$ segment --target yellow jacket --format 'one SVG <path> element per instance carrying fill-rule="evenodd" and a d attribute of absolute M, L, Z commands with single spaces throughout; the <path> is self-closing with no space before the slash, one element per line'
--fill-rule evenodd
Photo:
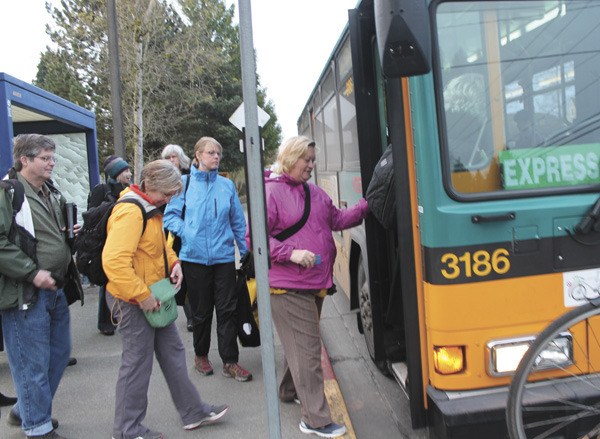
<path fill-rule="evenodd" d="M 143 216 L 138 206 L 132 203 L 117 203 L 113 209 L 107 225 L 107 238 L 102 255 L 103 268 L 108 278 L 107 289 L 114 297 L 132 303 L 139 303 L 149 297 L 151 293 L 148 286 L 166 277 L 163 249 L 166 249 L 169 271 L 179 259 L 171 248 L 167 246 L 163 231 L 162 213 L 148 216 L 146 228 L 142 236 L 143 224 Z M 147 214 L 155 213 L 156 207 L 143 198 L 135 188 L 123 191 L 121 199 L 132 197 L 136 198 L 146 209 Z"/>

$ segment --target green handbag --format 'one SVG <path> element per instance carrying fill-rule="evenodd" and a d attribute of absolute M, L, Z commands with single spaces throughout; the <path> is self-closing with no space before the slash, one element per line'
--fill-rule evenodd
<path fill-rule="evenodd" d="M 152 294 L 156 299 L 160 301 L 161 305 L 158 311 L 145 311 L 144 313 L 149 325 L 155 328 L 163 328 L 174 322 L 177 318 L 177 306 L 175 298 L 176 292 L 174 285 L 168 276 L 166 253 L 164 253 L 166 277 L 155 283 L 149 286 Z"/>

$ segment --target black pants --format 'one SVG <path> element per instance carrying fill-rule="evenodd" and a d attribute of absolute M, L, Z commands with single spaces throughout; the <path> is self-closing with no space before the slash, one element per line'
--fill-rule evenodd
<path fill-rule="evenodd" d="M 188 298 L 193 315 L 193 340 L 195 355 L 200 356 L 207 356 L 210 348 L 211 331 L 213 312 L 216 308 L 217 324 L 217 336 L 219 355 L 224 363 L 237 363 L 239 355 L 237 340 L 237 296 L 235 290 L 236 274 L 234 262 L 207 266 L 183 261 L 182 267 L 188 290 Z"/>

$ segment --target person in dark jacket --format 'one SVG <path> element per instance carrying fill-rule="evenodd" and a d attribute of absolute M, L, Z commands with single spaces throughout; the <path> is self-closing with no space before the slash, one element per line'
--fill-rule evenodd
<path fill-rule="evenodd" d="M 103 201 L 116 201 L 119 197 L 121 192 L 129 186 L 132 175 L 129 164 L 123 159 L 115 155 L 111 155 L 104 161 L 103 166 L 105 177 L 105 183 L 99 184 L 93 188 L 88 199 L 88 209 L 99 206 Z M 98 316 L 98 329 L 103 335 L 112 336 L 115 332 L 115 326 L 112 321 L 110 309 L 107 306 L 105 294 L 105 286 L 99 287 Z"/>
<path fill-rule="evenodd" d="M 37 261 L 28 256 L 17 243 L 9 240 L 9 230 L 12 223 L 12 198 L 5 192 L 0 198 L 0 244 L 3 249 L 0 256 L 0 303 L 3 334 L 18 401 L 6 417 L 9 425 L 20 425 L 27 437 L 60 439 L 64 437 L 55 432 L 59 422 L 51 418 L 52 402 L 68 362 L 71 349 L 70 318 L 67 299 L 63 287 L 72 256 L 66 233 L 66 222 L 64 216 L 66 201 L 62 194 L 49 182 L 56 162 L 54 141 L 49 137 L 37 134 L 23 134 L 15 137 L 13 150 L 14 168 L 10 172 L 23 185 L 26 198 L 16 218 L 16 222 L 36 237 L 37 245 L 35 254 Z M 81 226 L 75 225 L 72 230 L 76 235 Z M 34 293 L 30 298 L 24 295 L 30 291 Z"/>
<path fill-rule="evenodd" d="M 174 144 L 167 144 L 161 152 L 161 157 L 166 160 L 168 160 L 176 166 L 182 175 L 189 175 L 190 171 L 191 159 L 186 155 L 181 146 Z M 182 307 L 186 317 L 188 332 L 193 332 L 193 324 L 192 313 L 188 298 L 187 297 L 187 288 L 184 282 L 179 293 L 185 295 L 185 301 Z M 179 245 L 173 246 L 173 250 L 178 254 L 180 249 L 181 240 L 178 240 Z M 172 245 L 176 242 L 171 235 L 169 241 Z M 169 234 L 168 230 L 164 231 Z"/>

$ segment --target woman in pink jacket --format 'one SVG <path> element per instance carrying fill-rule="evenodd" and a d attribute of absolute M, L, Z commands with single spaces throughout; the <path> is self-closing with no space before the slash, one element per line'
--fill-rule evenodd
<path fill-rule="evenodd" d="M 337 254 L 332 232 L 342 230 L 359 225 L 368 212 L 367 202 L 362 198 L 354 207 L 341 210 L 334 206 L 330 198 L 324 190 L 308 181 L 315 166 L 315 142 L 303 136 L 289 138 L 281 145 L 273 171 L 265 180 L 266 203 L 271 265 L 269 275 L 273 321 L 284 349 L 286 363 L 283 378 L 278 390 L 281 401 L 300 401 L 302 417 L 299 427 L 302 432 L 316 434 L 323 437 L 338 437 L 346 432 L 345 426 L 333 422 L 325 395 L 321 359 L 321 341 L 319 325 L 320 310 L 327 291 L 333 284 L 333 265 Z M 310 213 L 304 225 L 294 234 L 286 238 L 277 235 L 298 223 L 303 216 L 307 192 L 310 196 Z"/>

